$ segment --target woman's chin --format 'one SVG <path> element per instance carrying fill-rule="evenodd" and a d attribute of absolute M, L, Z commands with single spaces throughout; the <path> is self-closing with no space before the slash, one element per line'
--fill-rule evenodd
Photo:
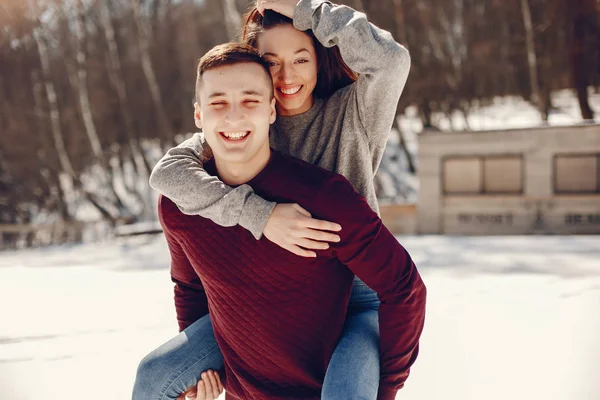
<path fill-rule="evenodd" d="M 309 110 L 313 103 L 312 99 L 305 99 L 307 98 L 299 99 L 286 99 L 276 98 L 277 102 L 277 113 L 282 116 L 292 116 L 296 115 L 301 114 Z"/>

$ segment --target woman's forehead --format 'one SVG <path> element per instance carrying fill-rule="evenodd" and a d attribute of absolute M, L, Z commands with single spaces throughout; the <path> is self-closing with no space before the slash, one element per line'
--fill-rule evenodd
<path fill-rule="evenodd" d="M 282 55 L 293 54 L 302 49 L 307 49 L 309 52 L 314 53 L 314 46 L 311 37 L 305 33 L 296 29 L 291 25 L 286 24 L 277 26 L 264 31 L 258 36 L 257 46 L 260 53 L 274 55 Z"/>

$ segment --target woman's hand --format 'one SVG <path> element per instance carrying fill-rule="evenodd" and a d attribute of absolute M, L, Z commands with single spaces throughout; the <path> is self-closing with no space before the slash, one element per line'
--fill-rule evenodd
<path fill-rule="evenodd" d="M 260 14 L 263 15 L 265 10 L 271 10 L 283 15 L 289 18 L 293 19 L 296 6 L 298 4 L 298 0 L 272 0 L 268 1 L 264 0 L 257 0 L 256 6 Z"/>
<path fill-rule="evenodd" d="M 342 227 L 335 223 L 314 219 L 309 212 L 297 204 L 277 204 L 273 210 L 264 229 L 263 234 L 271 241 L 281 247 L 299 256 L 306 257 L 316 257 L 316 253 L 310 250 L 324 250 L 329 248 L 328 242 L 340 242 L 340 237 L 332 232 L 340 231 Z"/>
<path fill-rule="evenodd" d="M 223 391 L 224 389 L 221 383 L 219 375 L 216 371 L 208 370 L 201 374 L 201 378 L 198 382 L 197 386 L 192 387 L 188 389 L 177 398 L 177 400 L 183 400 L 187 399 L 196 400 L 216 400 Z"/>

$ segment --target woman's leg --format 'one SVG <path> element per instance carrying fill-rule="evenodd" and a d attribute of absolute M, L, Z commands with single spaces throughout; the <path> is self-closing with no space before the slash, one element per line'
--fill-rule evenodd
<path fill-rule="evenodd" d="M 379 329 L 378 316 L 379 300 L 375 292 L 359 280 L 355 278 L 343 332 L 339 342 L 332 356 L 326 373 L 321 398 L 325 400 L 347 399 L 366 400 L 376 400 L 379 386 L 380 370 L 379 345 Z"/>
<path fill-rule="evenodd" d="M 224 363 L 222 355 L 215 339 L 210 316 L 208 315 L 200 319 L 169 341 L 147 355 L 140 363 L 138 369 L 133 391 L 133 400 L 156 400 L 175 399 L 188 388 L 198 383 L 201 373 L 209 369 L 217 370 L 223 367 Z"/>

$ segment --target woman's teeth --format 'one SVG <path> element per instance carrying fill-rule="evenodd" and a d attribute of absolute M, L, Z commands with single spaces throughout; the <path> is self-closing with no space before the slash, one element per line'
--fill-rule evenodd
<path fill-rule="evenodd" d="M 292 95 L 297 93 L 302 87 L 301 85 L 296 87 L 286 89 L 282 88 L 279 89 L 281 92 L 287 95 Z"/>
<path fill-rule="evenodd" d="M 234 140 L 240 140 L 244 138 L 250 132 L 246 131 L 244 132 L 223 132 L 223 135 L 229 139 Z"/>

